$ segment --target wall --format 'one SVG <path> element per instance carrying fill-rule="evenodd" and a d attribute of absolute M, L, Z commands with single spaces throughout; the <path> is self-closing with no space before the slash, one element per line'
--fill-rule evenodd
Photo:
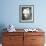
<path fill-rule="evenodd" d="M 0 26 L 1 24 L 6 26 L 10 24 L 12 24 L 17 28 L 24 28 L 35 27 L 39 27 L 39 25 L 42 27 L 46 28 L 46 21 L 45 23 L 46 17 L 46 4 L 45 6 L 46 2 L 45 0 L 40 1 L 42 0 L 1 0 L 1 9 L 0 22 Z M 19 20 L 19 5 L 34 5 L 34 23 L 20 23 Z"/>

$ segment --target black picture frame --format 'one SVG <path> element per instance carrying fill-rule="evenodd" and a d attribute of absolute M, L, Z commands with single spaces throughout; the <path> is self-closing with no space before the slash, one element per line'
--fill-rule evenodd
<path fill-rule="evenodd" d="M 34 5 L 19 5 L 19 21 L 23 23 L 23 22 L 26 23 L 30 22 L 34 22 Z"/>

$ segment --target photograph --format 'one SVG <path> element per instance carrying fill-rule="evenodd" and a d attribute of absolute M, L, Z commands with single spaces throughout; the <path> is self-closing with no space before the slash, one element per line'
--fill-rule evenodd
<path fill-rule="evenodd" d="M 0 0 L 0 46 L 46 46 L 46 0 Z"/>
<path fill-rule="evenodd" d="M 20 5 L 19 8 L 19 14 L 20 18 L 19 16 L 20 22 L 33 22 L 34 20 L 34 5 Z"/>

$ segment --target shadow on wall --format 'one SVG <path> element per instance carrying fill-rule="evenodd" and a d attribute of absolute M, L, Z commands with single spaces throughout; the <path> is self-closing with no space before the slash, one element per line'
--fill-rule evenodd
<path fill-rule="evenodd" d="M 3 32 L 7 31 L 3 29 L 6 28 L 4 24 L 0 24 L 0 43 L 2 43 L 2 40 Z"/>

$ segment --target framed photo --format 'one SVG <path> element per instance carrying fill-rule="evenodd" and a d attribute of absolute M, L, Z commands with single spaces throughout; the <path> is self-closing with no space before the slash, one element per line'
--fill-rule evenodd
<path fill-rule="evenodd" d="M 25 22 L 23 23 L 27 22 L 25 23 L 30 22 L 34 22 L 34 5 L 20 5 L 19 8 L 19 21 L 21 22 Z"/>

